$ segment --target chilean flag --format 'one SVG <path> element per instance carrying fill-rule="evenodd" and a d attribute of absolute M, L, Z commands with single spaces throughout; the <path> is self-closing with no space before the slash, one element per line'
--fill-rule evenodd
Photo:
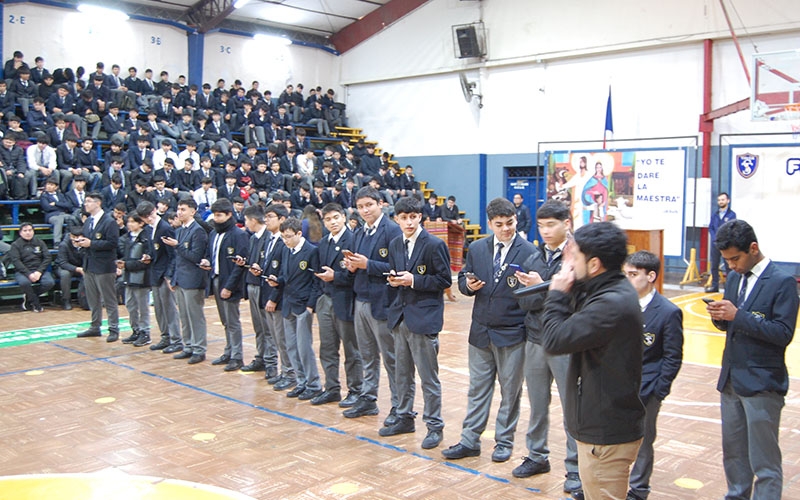
<path fill-rule="evenodd" d="M 613 140 L 613 128 L 612 109 L 611 88 L 609 85 L 609 91 L 606 110 L 605 126 L 604 133 L 603 145 L 603 149 L 606 149 L 606 144 L 607 140 Z"/>

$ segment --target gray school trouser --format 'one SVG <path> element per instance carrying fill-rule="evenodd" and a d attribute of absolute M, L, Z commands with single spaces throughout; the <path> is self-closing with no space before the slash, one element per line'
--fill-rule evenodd
<path fill-rule="evenodd" d="M 653 444 L 657 434 L 657 418 L 661 405 L 661 401 L 652 394 L 645 405 L 645 411 L 644 434 L 642 443 L 639 449 L 637 457 L 630 474 L 630 490 L 640 498 L 647 499 L 651 490 L 650 485 L 650 478 L 652 474 L 654 454 Z"/>
<path fill-rule="evenodd" d="M 101 328 L 102 320 L 102 308 L 105 307 L 108 318 L 108 329 L 109 333 L 119 333 L 119 322 L 118 299 L 116 291 L 116 277 L 115 273 L 108 273 L 98 274 L 86 271 L 84 275 L 84 280 L 87 300 L 91 311 L 91 330 L 99 332 Z"/>
<path fill-rule="evenodd" d="M 182 345 L 182 341 L 180 325 L 179 315 L 176 303 L 175 293 L 170 289 L 166 279 L 160 285 L 152 287 L 154 311 L 156 319 L 161 335 L 162 339 L 167 339 L 171 345 Z"/>
<path fill-rule="evenodd" d="M 125 305 L 129 316 L 129 320 L 132 330 L 136 333 L 140 332 L 149 335 L 150 329 L 149 292 L 151 288 L 146 288 L 127 286 L 125 293 Z"/>
<path fill-rule="evenodd" d="M 319 357 L 325 376 L 325 391 L 340 391 L 339 366 L 340 360 L 339 349 L 341 343 L 345 356 L 345 361 L 344 365 L 348 391 L 360 396 L 362 390 L 364 370 L 355 335 L 354 322 L 338 319 L 334 313 L 332 298 L 324 294 L 318 299 L 316 310 L 318 322 L 320 342 Z"/>
<path fill-rule="evenodd" d="M 283 318 L 287 350 L 288 354 L 295 369 L 297 378 L 297 386 L 316 391 L 321 389 L 320 379 L 316 361 L 316 357 L 313 350 L 312 325 L 313 314 L 305 310 L 301 314 L 297 315 L 291 312 Z"/>
<path fill-rule="evenodd" d="M 402 418 L 414 418 L 415 374 L 415 368 L 420 378 L 424 401 L 423 414 L 423 421 L 429 430 L 443 430 L 444 424 L 441 413 L 442 404 L 441 385 L 438 375 L 438 359 L 439 343 L 438 334 L 433 335 L 417 334 L 410 331 L 404 319 L 393 331 L 395 342 L 396 368 L 396 381 L 399 403 L 397 407 L 397 417 Z"/>
<path fill-rule="evenodd" d="M 263 308 L 259 307 L 261 290 L 259 285 L 251 284 L 247 284 L 248 299 L 252 322 L 255 333 L 255 337 L 257 352 L 255 360 L 263 360 L 264 366 L 268 368 L 277 368 L 277 348 L 271 330 L 267 312 Z"/>
<path fill-rule="evenodd" d="M 219 295 L 222 289 L 219 277 L 215 277 L 212 282 L 213 291 L 217 310 L 225 331 L 226 343 L 224 350 L 224 355 L 232 359 L 241 361 L 243 359 L 242 346 L 242 328 L 240 318 L 239 299 L 233 300 L 227 300 L 221 299 Z"/>
<path fill-rule="evenodd" d="M 184 349 L 185 352 L 193 354 L 205 354 L 207 346 L 207 338 L 206 321 L 203 309 L 204 305 L 205 293 L 205 289 L 185 289 L 180 287 L 176 287 L 176 296 L 180 319 Z"/>
<path fill-rule="evenodd" d="M 272 312 L 267 312 L 267 318 L 270 326 L 270 330 L 280 358 L 280 374 L 287 379 L 296 380 L 296 373 L 287 349 L 284 326 L 282 314 L 280 310 Z M 265 367 L 269 370 L 269 365 Z M 275 367 L 278 368 L 276 363 Z"/>
<path fill-rule="evenodd" d="M 530 406 L 530 417 L 526 440 L 531 460 L 541 463 L 549 459 L 548 437 L 549 427 L 549 408 L 551 400 L 551 389 L 553 380 L 555 380 L 562 406 L 563 425 L 566 436 L 566 449 L 565 468 L 567 472 L 578 472 L 577 445 L 574 439 L 567 430 L 566 417 L 564 413 L 567 373 L 569 358 L 569 354 L 555 355 L 548 354 L 541 345 L 530 342 L 525 342 L 525 364 L 524 371 Z"/>
<path fill-rule="evenodd" d="M 497 445 L 513 448 L 514 435 L 519 417 L 523 375 L 522 369 L 524 361 L 525 343 L 521 343 L 512 346 L 500 347 L 491 344 L 486 348 L 480 348 L 472 345 L 468 345 L 468 362 L 470 377 L 468 396 L 467 412 L 462 425 L 461 443 L 468 448 L 481 449 L 480 438 L 487 425 L 491 407 L 496 378 L 500 384 L 501 400 L 497 413 L 495 428 L 495 440 Z"/>
<path fill-rule="evenodd" d="M 380 362 L 382 358 L 389 382 L 391 397 L 391 404 L 393 408 L 398 408 L 399 401 L 396 384 L 395 370 L 396 364 L 394 346 L 394 340 L 385 320 L 378 320 L 373 317 L 371 303 L 357 300 L 355 304 L 354 323 L 358 346 L 364 369 L 364 381 L 361 395 L 373 401 L 377 400 L 380 377 Z"/>

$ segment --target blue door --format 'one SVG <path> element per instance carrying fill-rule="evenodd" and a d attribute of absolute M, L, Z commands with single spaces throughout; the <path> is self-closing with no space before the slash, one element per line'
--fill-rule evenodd
<path fill-rule="evenodd" d="M 523 203 L 529 207 L 533 221 L 532 228 L 528 235 L 528 240 L 532 241 L 535 239 L 540 241 L 540 236 L 536 228 L 536 210 L 546 199 L 546 181 L 543 167 L 505 167 L 506 187 L 506 197 L 512 201 L 515 194 L 522 194 Z"/>

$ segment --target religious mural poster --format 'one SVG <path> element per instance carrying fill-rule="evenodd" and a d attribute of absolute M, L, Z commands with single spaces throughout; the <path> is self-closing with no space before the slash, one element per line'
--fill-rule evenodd
<path fill-rule="evenodd" d="M 574 229 L 586 224 L 602 221 L 613 221 L 624 229 L 664 229 L 664 254 L 670 256 L 681 256 L 683 247 L 685 153 L 682 149 L 669 150 L 654 150 L 602 152 L 553 152 L 548 155 L 547 197 L 565 201 L 571 208 Z"/>

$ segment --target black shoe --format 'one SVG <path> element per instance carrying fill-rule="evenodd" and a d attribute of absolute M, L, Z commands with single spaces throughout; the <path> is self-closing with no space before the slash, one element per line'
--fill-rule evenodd
<path fill-rule="evenodd" d="M 227 364 L 231 359 L 229 355 L 224 355 L 224 354 L 218 358 L 213 360 L 211 363 L 213 365 L 218 365 Z"/>
<path fill-rule="evenodd" d="M 180 344 L 176 344 L 172 345 L 168 345 L 167 347 L 163 348 L 162 353 L 167 354 L 175 353 L 183 351 L 184 347 Z M 153 346 L 151 346 L 150 349 L 153 349 Z"/>
<path fill-rule="evenodd" d="M 192 354 L 190 358 L 189 359 L 188 364 L 196 364 L 201 362 L 205 360 L 206 358 L 205 354 Z"/>
<path fill-rule="evenodd" d="M 341 401 L 340 401 L 338 406 L 341 408 L 350 408 L 355 405 L 358 400 L 359 396 L 358 394 L 353 392 L 349 392 L 347 396 Z"/>
<path fill-rule="evenodd" d="M 378 432 L 380 436 L 386 437 L 401 434 L 415 432 L 415 428 L 414 419 L 409 417 L 398 418 L 396 423 L 390 426 L 381 428 Z"/>
<path fill-rule="evenodd" d="M 44 312 L 44 308 L 39 304 L 35 304 L 33 307 L 33 312 L 35 313 L 39 313 Z"/>
<path fill-rule="evenodd" d="M 268 384 L 273 385 L 274 385 L 281 381 L 284 377 L 278 373 L 271 374 L 269 371 L 265 374 L 265 380 L 266 378 Z"/>
<path fill-rule="evenodd" d="M 168 338 L 162 337 L 160 341 L 158 343 L 154 344 L 149 347 L 150 350 L 162 350 L 170 346 L 170 344 Z"/>
<path fill-rule="evenodd" d="M 538 462 L 524 456 L 522 465 L 521 464 L 512 471 L 512 475 L 517 478 L 526 478 L 538 474 L 545 473 L 550 471 L 550 465 L 548 459 L 542 462 Z"/>
<path fill-rule="evenodd" d="M 582 489 L 579 489 L 574 491 L 570 492 L 570 496 L 571 496 L 573 500 L 585 500 L 585 498 L 584 493 Z M 631 499 L 626 499 L 629 500 Z"/>
<path fill-rule="evenodd" d="M 122 343 L 125 344 L 131 344 L 135 342 L 138 338 L 140 334 L 139 332 L 133 332 L 130 336 L 123 339 L 122 338 Z"/>
<path fill-rule="evenodd" d="M 224 371 L 229 372 L 236 371 L 242 368 L 243 364 L 241 360 L 237 359 L 230 359 L 226 366 L 224 367 Z"/>
<path fill-rule="evenodd" d="M 377 415 L 379 412 L 376 402 L 363 397 L 360 397 L 354 406 L 344 411 L 343 416 L 347 418 L 356 418 L 364 416 Z"/>
<path fill-rule="evenodd" d="M 578 472 L 569 472 L 565 475 L 566 479 L 563 488 L 564 492 L 569 493 L 582 489 L 582 483 Z M 644 500 L 642 499 L 635 499 L 638 500 Z"/>
<path fill-rule="evenodd" d="M 311 399 L 311 405 L 320 405 L 335 402 L 341 401 L 341 393 L 337 390 L 329 390 L 331 391 L 326 391 Z"/>
<path fill-rule="evenodd" d="M 71 303 L 67 302 L 63 304 L 63 310 L 64 310 L 68 311 L 73 309 Z"/>
<path fill-rule="evenodd" d="M 323 391 L 318 389 L 317 390 L 309 388 L 306 388 L 302 393 L 298 395 L 298 399 L 305 401 L 312 400 L 317 397 L 323 394 Z"/>
<path fill-rule="evenodd" d="M 383 423 L 383 426 L 386 427 L 394 425 L 397 421 L 398 420 L 396 407 L 392 407 L 389 414 L 386 418 Z"/>
<path fill-rule="evenodd" d="M 265 371 L 265 367 L 262 360 L 254 360 L 247 365 L 243 366 L 241 369 L 242 372 L 254 372 Z"/>
<path fill-rule="evenodd" d="M 709 286 L 704 289 L 705 293 L 718 293 L 719 291 L 719 290 L 718 286 Z"/>
<path fill-rule="evenodd" d="M 100 330 L 96 330 L 88 329 L 76 335 L 77 338 L 100 337 L 101 335 Z"/>
<path fill-rule="evenodd" d="M 447 449 L 442 451 L 442 455 L 446 458 L 452 460 L 461 459 L 467 457 L 476 457 L 480 455 L 481 451 L 480 449 L 475 449 L 469 448 L 460 443 L 452 446 Z"/>
<path fill-rule="evenodd" d="M 281 379 L 274 384 L 273 389 L 276 391 L 280 391 L 288 389 L 296 386 L 296 380 L 287 378 L 282 376 Z"/>
<path fill-rule="evenodd" d="M 292 398 L 296 398 L 300 396 L 306 389 L 306 387 L 304 386 L 297 385 L 296 387 L 287 393 L 287 397 Z"/>
<path fill-rule="evenodd" d="M 145 334 L 140 334 L 138 338 L 133 344 L 134 347 L 142 347 L 151 343 L 151 339 L 149 334 L 143 333 Z"/>
<path fill-rule="evenodd" d="M 437 447 L 441 443 L 443 439 L 443 435 L 441 430 L 429 430 L 425 438 L 422 442 L 421 447 L 424 449 L 431 449 Z"/>
<path fill-rule="evenodd" d="M 511 457 L 512 452 L 512 448 L 507 446 L 497 444 L 495 447 L 491 457 L 492 461 L 500 463 L 508 461 Z"/>
<path fill-rule="evenodd" d="M 632 491 L 629 490 L 627 493 L 626 498 L 626 500 L 646 500 L 637 495 Z"/>
<path fill-rule="evenodd" d="M 110 343 L 115 342 L 120 339 L 119 338 L 119 333 L 117 332 L 109 332 L 109 333 L 107 337 L 106 342 Z"/>
<path fill-rule="evenodd" d="M 173 359 L 179 359 L 177 360 L 183 359 L 187 359 L 192 357 L 192 353 L 190 351 L 182 350 L 183 351 L 179 352 L 173 356 Z"/>

